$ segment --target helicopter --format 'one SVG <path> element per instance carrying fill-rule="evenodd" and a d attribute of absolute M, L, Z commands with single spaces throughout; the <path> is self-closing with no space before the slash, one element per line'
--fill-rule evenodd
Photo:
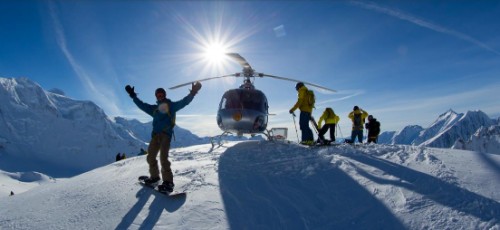
<path fill-rule="evenodd" d="M 219 127 L 223 132 L 219 137 L 232 133 L 241 136 L 244 134 L 249 134 L 253 136 L 257 134 L 264 134 L 270 139 L 269 130 L 267 134 L 268 116 L 274 114 L 269 114 L 269 105 L 266 95 L 261 91 L 256 89 L 251 79 L 255 80 L 256 77 L 266 77 L 295 82 L 301 82 L 305 84 L 331 92 L 337 92 L 322 86 L 293 79 L 287 78 L 261 73 L 257 73 L 243 57 L 237 53 L 227 53 L 225 54 L 238 62 L 243 67 L 242 72 L 215 77 L 201 79 L 182 84 L 169 88 L 171 90 L 192 84 L 192 83 L 228 77 L 244 77 L 243 83 L 238 88 L 228 90 L 223 94 L 219 104 L 216 120 Z"/>

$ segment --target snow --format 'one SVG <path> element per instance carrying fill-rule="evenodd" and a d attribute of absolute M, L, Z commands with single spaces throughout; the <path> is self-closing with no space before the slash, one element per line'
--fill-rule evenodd
<path fill-rule="evenodd" d="M 0 208 L 0 228 L 5 229 L 237 229 L 468 229 L 500 229 L 500 176 L 500 155 L 460 150 L 440 149 L 402 145 L 345 145 L 311 148 L 285 143 L 261 141 L 228 142 L 221 146 L 201 145 L 172 149 L 171 158 L 176 189 L 188 191 L 186 197 L 175 199 L 167 197 L 137 183 L 137 177 L 148 172 L 145 156 L 134 157 L 107 165 L 65 180 L 55 180 L 23 193 L 8 197 L 0 198 Z"/>
<path fill-rule="evenodd" d="M 500 154 L 500 132 L 494 130 L 498 127 L 497 123 L 500 118 L 496 120 L 490 118 L 483 112 L 479 110 L 459 114 L 450 109 L 445 113 L 439 116 L 434 123 L 425 129 L 417 125 L 409 125 L 399 132 L 383 132 L 379 137 L 379 143 L 384 144 L 399 144 L 425 146 L 431 147 L 448 148 L 469 150 Z"/>
<path fill-rule="evenodd" d="M 380 137 L 381 142 L 394 144 L 341 145 L 309 148 L 292 143 L 263 141 L 259 135 L 251 140 L 229 136 L 225 138 L 221 146 L 212 146 L 208 137 L 201 138 L 180 127 L 175 128 L 176 141 L 172 142 L 170 156 L 177 190 L 187 190 L 187 197 L 170 198 L 138 184 L 137 176 L 149 174 L 145 156 L 136 156 L 140 148 L 146 148 L 152 124 L 126 118 L 109 118 L 94 102 L 73 100 L 58 90 L 46 91 L 27 78 L 0 78 L 0 203 L 0 229 L 268 229 L 500 229 L 500 119 L 492 120 L 480 111 L 469 111 L 462 115 L 450 110 L 443 114 L 429 127 L 409 126 L 400 132 L 387 132 Z M 127 153 L 127 159 L 115 162 L 116 152 Z M 455 149 L 433 148 L 429 146 L 451 146 Z M 409 145 L 397 145 L 401 141 Z"/>

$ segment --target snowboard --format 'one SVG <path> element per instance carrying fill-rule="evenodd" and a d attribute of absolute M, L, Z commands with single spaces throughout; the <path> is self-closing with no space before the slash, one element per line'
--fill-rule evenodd
<path fill-rule="evenodd" d="M 158 189 L 159 182 L 152 184 L 146 184 L 145 185 L 144 180 L 148 178 L 148 176 L 140 176 L 138 179 L 140 184 L 145 187 L 151 188 L 152 189 L 159 193 L 166 195 L 170 197 L 178 197 L 187 196 L 186 191 L 177 190 L 173 189 L 175 190 L 171 192 L 170 193 L 161 191 Z"/>

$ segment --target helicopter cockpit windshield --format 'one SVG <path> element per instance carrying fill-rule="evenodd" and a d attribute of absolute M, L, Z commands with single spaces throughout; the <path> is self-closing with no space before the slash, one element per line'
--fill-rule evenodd
<path fill-rule="evenodd" d="M 266 97 L 261 91 L 257 90 L 250 90 L 234 89 L 226 92 L 223 96 L 220 105 L 219 109 L 240 109 L 255 110 L 260 112 L 267 113 L 268 106 Z"/>

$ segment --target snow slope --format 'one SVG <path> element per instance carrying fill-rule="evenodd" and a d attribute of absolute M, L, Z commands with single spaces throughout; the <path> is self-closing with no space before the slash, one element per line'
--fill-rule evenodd
<path fill-rule="evenodd" d="M 41 185 L 37 188 L 15 196 L 0 198 L 0 229 L 230 229 L 447 229 L 500 229 L 500 156 L 469 151 L 409 146 L 364 145 L 360 146 L 343 145 L 327 147 L 310 148 L 291 144 L 260 141 L 229 142 L 222 146 L 213 148 L 209 144 L 173 149 L 171 153 L 176 188 L 188 190 L 187 197 L 172 199 L 137 184 L 136 177 L 147 172 L 147 165 L 144 156 L 134 157 L 107 165 L 69 179 Z"/>
<path fill-rule="evenodd" d="M 139 152 L 140 148 L 145 146 L 144 142 L 140 141 L 124 130 L 117 127 L 115 123 L 109 119 L 102 109 L 90 101 L 79 101 L 71 99 L 62 95 L 46 91 L 37 84 L 26 78 L 0 78 L 0 133 L 0 169 L 11 172 L 26 171 L 38 171 L 55 176 L 75 175 L 96 168 L 114 161 L 117 152 Z M 39 168 L 25 167 L 28 165 L 44 165 L 47 167 Z M 14 161 L 25 162 L 25 164 L 9 164 Z"/>

